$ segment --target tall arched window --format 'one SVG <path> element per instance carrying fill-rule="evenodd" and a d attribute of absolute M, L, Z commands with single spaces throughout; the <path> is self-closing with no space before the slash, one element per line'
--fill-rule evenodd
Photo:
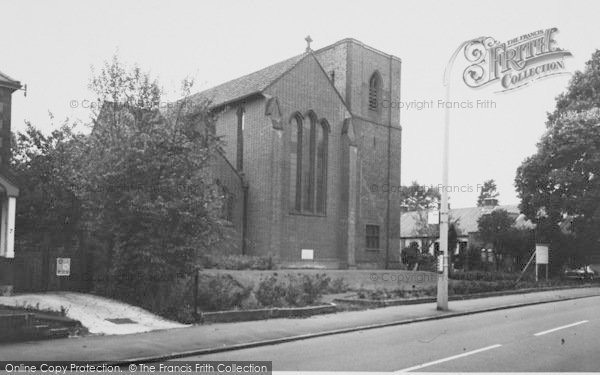
<path fill-rule="evenodd" d="M 313 116 L 309 115 L 304 118 L 302 129 L 302 178 L 302 209 L 307 212 L 312 212 L 314 208 L 314 151 L 314 132 L 315 125 Z"/>
<path fill-rule="evenodd" d="M 380 74 L 378 72 L 374 72 L 371 76 L 369 83 L 369 109 L 375 111 L 378 109 L 378 105 L 380 100 L 379 96 L 381 90 L 382 82 Z"/>
<path fill-rule="evenodd" d="M 296 211 L 301 211 L 301 172 L 301 144 L 300 140 L 302 139 L 302 120 L 299 114 L 293 116 L 290 122 L 290 146 L 289 150 L 290 154 L 290 206 Z"/>
<path fill-rule="evenodd" d="M 304 118 L 298 114 L 291 117 L 290 124 L 290 206 L 293 211 L 300 212 L 326 214 L 326 191 L 327 169 L 328 138 L 329 126 L 325 120 L 318 122 L 315 114 L 310 111 Z"/>
<path fill-rule="evenodd" d="M 317 213 L 326 213 L 326 187 L 327 165 L 328 141 L 328 137 L 329 127 L 326 121 L 322 120 L 316 128 L 316 207 Z"/>

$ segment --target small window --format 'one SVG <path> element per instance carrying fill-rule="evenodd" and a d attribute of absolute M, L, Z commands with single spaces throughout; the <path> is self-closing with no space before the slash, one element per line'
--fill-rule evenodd
<path fill-rule="evenodd" d="M 376 111 L 378 109 L 380 98 L 379 99 L 381 88 L 381 78 L 378 72 L 374 72 L 369 81 L 369 95 L 368 99 L 369 101 L 368 105 L 370 110 Z"/>
<path fill-rule="evenodd" d="M 332 70 L 330 73 L 330 79 L 332 83 L 335 83 L 335 71 Z"/>
<path fill-rule="evenodd" d="M 366 248 L 369 249 L 379 249 L 380 247 L 380 227 L 377 225 L 366 225 Z"/>

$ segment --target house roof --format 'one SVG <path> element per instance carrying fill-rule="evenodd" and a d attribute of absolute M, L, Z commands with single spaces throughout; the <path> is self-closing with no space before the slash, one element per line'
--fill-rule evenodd
<path fill-rule="evenodd" d="M 1 72 L 0 73 L 0 86 L 3 86 L 12 88 L 16 90 L 21 88 L 21 86 L 20 82 Z"/>
<path fill-rule="evenodd" d="M 306 52 L 275 64 L 255 72 L 227 82 L 190 96 L 192 101 L 209 100 L 211 103 L 211 107 L 218 107 L 258 93 L 262 92 L 279 78 L 291 69 L 306 56 L 311 52 Z"/>
<path fill-rule="evenodd" d="M 478 231 L 478 221 L 481 216 L 496 210 L 505 210 L 516 219 L 521 216 L 517 205 L 500 205 L 496 206 L 459 208 L 450 210 L 450 221 L 458 220 L 458 226 L 457 231 L 459 235 L 467 235 L 470 233 Z M 401 237 L 417 237 L 417 225 L 423 213 L 416 211 L 412 211 L 401 214 Z M 427 215 L 427 211 L 423 214 Z"/>

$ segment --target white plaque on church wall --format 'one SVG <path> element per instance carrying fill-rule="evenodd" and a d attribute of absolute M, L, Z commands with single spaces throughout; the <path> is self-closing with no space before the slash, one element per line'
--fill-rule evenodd
<path fill-rule="evenodd" d="M 313 260 L 314 258 L 314 250 L 312 249 L 302 249 L 301 252 L 301 259 L 304 260 Z"/>

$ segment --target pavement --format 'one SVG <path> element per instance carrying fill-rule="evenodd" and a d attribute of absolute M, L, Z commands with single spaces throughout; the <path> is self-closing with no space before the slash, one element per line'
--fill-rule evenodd
<path fill-rule="evenodd" d="M 450 311 L 444 312 L 436 310 L 436 305 L 432 303 L 389 307 L 370 310 L 343 312 L 300 319 L 274 319 L 263 321 L 211 324 L 134 334 L 115 336 L 90 336 L 66 339 L 0 345 L 0 361 L 39 360 L 112 362 L 129 361 L 155 361 L 187 357 L 296 341 L 328 336 L 335 340 L 339 334 L 360 331 L 375 331 L 379 328 L 458 317 L 489 311 L 502 310 L 527 305 L 536 305 L 565 300 L 578 301 L 583 298 L 600 296 L 600 287 L 557 290 L 450 302 Z"/>

